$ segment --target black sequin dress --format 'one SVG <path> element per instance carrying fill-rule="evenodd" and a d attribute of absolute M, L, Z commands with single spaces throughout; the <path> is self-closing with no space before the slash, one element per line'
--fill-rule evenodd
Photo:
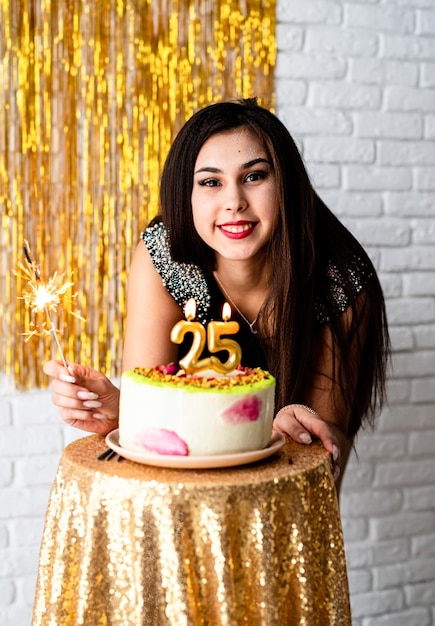
<path fill-rule="evenodd" d="M 206 276 L 197 265 L 178 263 L 171 259 L 168 237 L 163 223 L 158 222 L 146 229 L 141 236 L 150 254 L 151 259 L 167 290 L 183 310 L 188 299 L 194 298 L 197 306 L 196 317 L 205 326 L 209 321 L 222 319 L 222 309 L 225 299 L 212 274 Z M 328 322 L 332 313 L 338 315 L 345 311 L 351 303 L 364 288 L 373 274 L 373 270 L 365 260 L 355 255 L 349 260 L 345 269 L 330 262 L 325 269 L 321 292 L 317 296 L 315 305 L 316 321 L 319 326 Z M 240 331 L 231 337 L 238 342 L 242 349 L 242 365 L 249 367 L 260 367 L 267 370 L 267 361 L 256 334 L 252 333 L 250 327 L 237 311 L 232 310 L 232 318 L 240 324 Z M 185 353 L 188 344 L 180 346 L 180 354 Z"/>

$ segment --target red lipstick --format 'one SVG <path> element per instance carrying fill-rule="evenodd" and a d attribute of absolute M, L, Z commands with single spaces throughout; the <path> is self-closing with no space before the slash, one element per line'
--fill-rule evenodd
<path fill-rule="evenodd" d="M 228 238 L 237 240 L 239 239 L 243 239 L 251 235 L 255 228 L 257 224 L 256 222 L 246 221 L 231 221 L 223 224 L 217 225 L 221 233 Z"/>

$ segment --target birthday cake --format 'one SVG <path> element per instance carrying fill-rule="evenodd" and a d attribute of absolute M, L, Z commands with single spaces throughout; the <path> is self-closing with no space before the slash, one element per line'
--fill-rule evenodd
<path fill-rule="evenodd" d="M 237 453 L 261 449 L 267 446 L 271 438 L 274 413 L 275 378 L 270 374 L 258 368 L 250 369 L 239 367 L 225 375 L 210 370 L 188 375 L 172 365 L 167 367 L 151 368 L 138 368 L 122 373 L 119 424 L 120 446 L 130 450 L 167 455 L 194 456 L 206 456 Z"/>

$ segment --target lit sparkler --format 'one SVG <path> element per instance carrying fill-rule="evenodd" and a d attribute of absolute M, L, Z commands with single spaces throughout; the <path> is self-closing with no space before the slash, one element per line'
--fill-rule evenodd
<path fill-rule="evenodd" d="M 23 251 L 26 264 L 19 263 L 19 271 L 14 272 L 27 281 L 27 289 L 22 297 L 26 306 L 35 314 L 45 314 L 45 320 L 42 324 L 31 323 L 24 333 L 27 342 L 32 336 L 53 336 L 63 364 L 67 368 L 67 363 L 59 341 L 58 332 L 51 317 L 51 313 L 56 313 L 59 307 L 67 307 L 68 312 L 84 322 L 82 317 L 71 309 L 72 300 L 77 294 L 70 296 L 70 290 L 73 285 L 72 281 L 64 281 L 64 275 L 59 276 L 57 272 L 45 282 L 42 280 L 39 268 L 32 258 L 28 242 L 24 240 Z"/>

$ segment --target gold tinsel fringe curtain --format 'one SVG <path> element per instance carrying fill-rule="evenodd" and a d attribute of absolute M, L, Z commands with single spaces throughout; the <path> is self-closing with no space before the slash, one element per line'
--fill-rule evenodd
<path fill-rule="evenodd" d="M 22 333 L 35 326 L 35 312 L 20 299 L 27 280 L 12 273 L 22 260 L 22 241 L 27 238 L 43 279 L 57 274 L 73 280 L 76 306 L 87 320 L 82 322 L 63 306 L 51 316 L 67 359 L 83 362 L 115 376 L 119 375 L 124 317 L 126 276 L 132 253 L 146 222 L 158 211 L 159 174 L 174 134 L 185 120 L 200 107 L 216 100 L 255 96 L 271 107 L 273 99 L 273 70 L 275 62 L 275 0 L 0 0 L 0 374 L 13 375 L 19 389 L 45 385 L 42 362 L 58 355 L 55 342 L 47 337 L 26 338 Z"/>

